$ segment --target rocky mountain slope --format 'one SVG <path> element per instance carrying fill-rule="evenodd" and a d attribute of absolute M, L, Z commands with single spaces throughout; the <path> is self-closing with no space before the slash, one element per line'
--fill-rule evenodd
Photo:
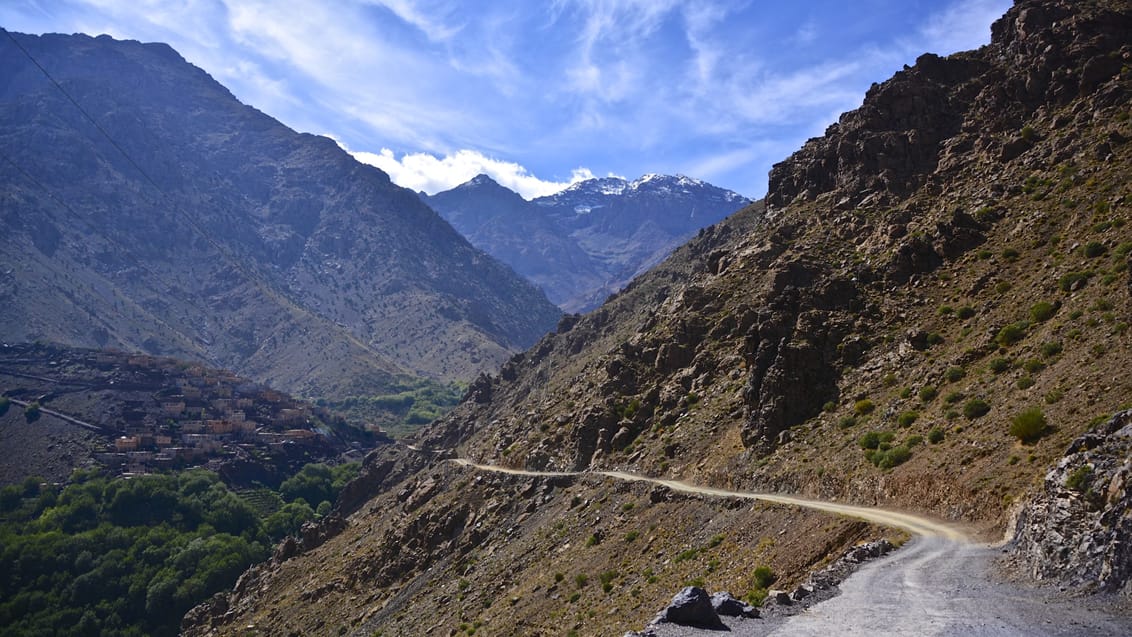
<path fill-rule="evenodd" d="M 541 287 L 551 300 L 570 313 L 592 309 L 625 286 L 631 279 L 652 267 L 701 229 L 751 203 L 743 196 L 685 176 L 647 175 L 632 181 L 612 177 L 582 181 L 559 193 L 527 201 L 483 174 L 454 189 L 423 198 L 474 245 L 483 249 Z"/>
<path fill-rule="evenodd" d="M 48 340 L 84 346 L 120 348 L 205 361 L 310 397 L 373 391 L 397 373 L 421 374 L 445 380 L 465 378 L 493 368 L 552 328 L 560 313 L 537 289 L 468 243 L 411 192 L 393 185 L 383 172 L 355 161 L 330 139 L 295 132 L 234 98 L 227 90 L 167 46 L 80 36 L 4 34 L 0 46 L 5 63 L 0 71 L 0 196 L 5 238 L 0 248 L 0 327 L 9 341 Z"/>
<path fill-rule="evenodd" d="M 945 58 L 929 55 L 869 91 L 863 105 L 772 170 L 766 212 L 753 206 L 706 230 L 594 312 L 562 321 L 557 332 L 505 364 L 497 376 L 478 378 L 459 408 L 421 433 L 415 444 L 435 455 L 404 448 L 372 453 L 340 507 L 334 531 L 247 573 L 235 590 L 186 617 L 188 635 L 220 634 L 249 625 L 261 633 L 610 635 L 643 625 L 682 586 L 692 583 L 757 599 L 769 580 L 786 590 L 856 541 L 892 532 L 789 508 L 683 496 L 662 489 L 589 477 L 536 478 L 476 473 L 437 459 L 449 453 L 489 464 L 550 470 L 617 469 L 736 489 L 758 489 L 921 512 L 960 525 L 989 540 L 1003 537 L 1011 511 L 1030 502 L 1047 471 L 1079 436 L 1126 405 L 1132 393 L 1131 274 L 1129 167 L 1132 163 L 1132 9 L 1116 1 L 1019 0 L 994 26 L 991 45 Z M 1087 517 L 1090 538 L 1127 528 L 1124 487 L 1093 488 L 1100 514 Z M 1091 460 L 1099 486 L 1125 475 L 1106 451 Z M 1089 457 L 1076 456 L 1064 466 L 1073 474 Z M 1066 486 L 1090 491 L 1086 476 Z"/>

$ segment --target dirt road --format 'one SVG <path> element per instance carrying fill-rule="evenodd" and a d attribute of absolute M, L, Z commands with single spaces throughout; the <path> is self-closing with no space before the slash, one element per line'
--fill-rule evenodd
<path fill-rule="evenodd" d="M 453 459 L 455 464 L 479 470 L 526 476 L 601 476 L 613 479 L 658 484 L 674 490 L 708 496 L 749 499 L 810 508 L 904 529 L 918 536 L 890 556 L 868 563 L 841 584 L 841 595 L 813 606 L 796 616 L 767 620 L 725 619 L 735 637 L 806 637 L 900 635 L 948 637 L 1070 637 L 1085 636 L 1114 637 L 1132 635 L 1132 613 L 1127 604 L 1099 598 L 1070 599 L 1051 589 L 1032 589 L 1007 582 L 996 576 L 993 562 L 999 548 L 972 543 L 962 530 L 936 520 L 901 512 L 779 495 L 718 489 L 615 471 L 593 471 L 564 473 L 529 471 L 479 464 L 463 459 Z M 721 633 L 665 624 L 650 628 L 657 637 L 707 637 Z"/>
<path fill-rule="evenodd" d="M 675 480 L 658 479 L 619 471 L 553 472 L 544 472 L 513 469 L 491 465 L 477 464 L 465 459 L 451 459 L 454 463 L 479 470 L 510 474 L 543 477 L 592 475 L 633 482 L 644 482 L 664 486 L 675 491 L 717 497 L 748 499 L 809 508 L 903 529 L 919 536 L 942 537 L 958 542 L 967 542 L 967 536 L 957 527 L 916 515 L 874 508 L 801 498 L 786 495 L 730 490 L 699 486 Z"/>

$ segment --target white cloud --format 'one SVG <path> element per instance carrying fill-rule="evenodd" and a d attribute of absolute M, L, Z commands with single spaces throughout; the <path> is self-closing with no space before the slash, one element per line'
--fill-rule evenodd
<path fill-rule="evenodd" d="M 452 7 L 444 2 L 432 2 L 416 0 L 363 0 L 367 3 L 382 6 L 391 12 L 404 22 L 419 30 L 430 40 L 437 42 L 450 40 L 461 31 L 463 25 L 449 25 L 444 20 L 452 11 Z"/>
<path fill-rule="evenodd" d="M 955 52 L 974 49 L 990 41 L 990 24 L 1012 6 L 1010 0 L 960 0 L 941 12 L 931 15 L 920 30 L 921 40 L 918 44 L 930 51 L 942 55 L 948 55 Z"/>
<path fill-rule="evenodd" d="M 427 153 L 405 153 L 398 159 L 392 150 L 383 147 L 379 153 L 347 151 L 360 161 L 379 168 L 388 174 L 393 182 L 403 187 L 432 194 L 447 190 L 466 182 L 480 174 L 486 174 L 500 184 L 518 193 L 527 200 L 556 193 L 575 183 L 595 177 L 589 169 L 582 167 L 574 169 L 568 181 L 552 181 L 540 179 L 519 164 L 492 158 L 473 150 L 460 150 L 440 157 Z"/>

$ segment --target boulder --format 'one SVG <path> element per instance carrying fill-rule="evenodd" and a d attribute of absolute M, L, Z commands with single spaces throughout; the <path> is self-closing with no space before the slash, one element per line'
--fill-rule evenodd
<path fill-rule="evenodd" d="M 718 615 L 732 617 L 758 618 L 759 614 L 758 609 L 734 597 L 729 592 L 717 592 L 711 595 L 711 604 Z"/>
<path fill-rule="evenodd" d="M 726 628 L 713 606 L 711 599 L 707 592 L 701 587 L 690 586 L 683 589 L 675 595 L 670 603 L 657 617 L 654 623 L 670 622 L 680 625 L 704 628 Z"/>

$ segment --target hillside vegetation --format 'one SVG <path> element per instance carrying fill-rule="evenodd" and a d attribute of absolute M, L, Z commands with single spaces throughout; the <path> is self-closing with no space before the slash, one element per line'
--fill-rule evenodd
<path fill-rule="evenodd" d="M 1068 443 L 1129 402 L 1131 274 L 1129 165 L 1132 160 L 1132 16 L 1126 2 L 1021 0 L 993 26 L 990 46 L 944 58 L 928 54 L 867 93 L 863 104 L 772 170 L 765 211 L 754 205 L 706 231 L 594 312 L 561 322 L 558 331 L 504 365 L 498 376 L 474 381 L 463 404 L 418 436 L 418 445 L 492 464 L 552 470 L 611 468 L 734 488 L 762 489 L 918 511 L 967 526 L 988 540 L 1002 537 L 1010 510 L 1028 499 Z M 252 624 L 264 634 L 332 630 L 345 634 L 446 634 L 609 635 L 643 625 L 677 588 L 692 581 L 740 595 L 757 592 L 756 566 L 768 566 L 785 589 L 850 543 L 888 531 L 781 507 L 700 498 L 589 477 L 535 478 L 477 474 L 407 449 L 373 452 L 339 506 L 350 515 L 346 528 L 313 551 L 255 567 L 241 591 L 189 615 L 188 635 Z M 1128 487 L 1117 484 L 1106 497 L 1120 498 Z"/>

